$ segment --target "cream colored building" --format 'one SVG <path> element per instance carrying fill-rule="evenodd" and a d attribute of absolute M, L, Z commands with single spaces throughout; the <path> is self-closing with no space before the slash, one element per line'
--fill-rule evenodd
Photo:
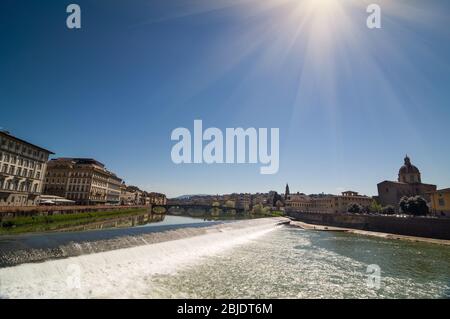
<path fill-rule="evenodd" d="M 371 197 L 360 195 L 356 192 L 350 191 L 346 191 L 339 195 L 318 195 L 310 196 L 302 194 L 290 194 L 286 196 L 285 203 L 286 208 L 303 212 L 324 213 L 343 213 L 347 212 L 349 204 L 356 203 L 360 204 L 363 207 L 369 207 L 373 200 Z"/>
<path fill-rule="evenodd" d="M 42 191 L 43 185 L 43 181 L 46 170 L 46 165 L 49 156 L 52 152 L 11 135 L 5 131 L 0 131 L 0 206 L 29 206 L 36 205 L 38 198 Z"/>
<path fill-rule="evenodd" d="M 45 194 L 60 196 L 74 201 L 78 204 L 86 205 L 105 204 L 120 204 L 121 185 L 122 180 L 105 168 L 105 165 L 93 159 L 87 158 L 57 158 L 48 162 L 44 191 Z"/>
<path fill-rule="evenodd" d="M 167 200 L 166 195 L 161 193 L 151 192 L 152 193 L 148 193 L 148 195 L 149 203 L 153 205 L 165 205 L 167 204 Z"/>
<path fill-rule="evenodd" d="M 108 177 L 107 194 L 107 200 L 106 200 L 108 204 L 119 205 L 121 201 L 120 202 L 121 193 L 122 179 L 116 176 L 115 174 L 111 173 L 111 176 Z"/>

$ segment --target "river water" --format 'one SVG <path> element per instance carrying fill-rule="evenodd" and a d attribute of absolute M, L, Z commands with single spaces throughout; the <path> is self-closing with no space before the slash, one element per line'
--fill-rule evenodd
<path fill-rule="evenodd" d="M 169 239 L 153 241 L 154 232 L 138 236 L 147 243 L 112 250 L 82 254 L 78 256 L 48 260 L 37 263 L 25 263 L 0 269 L 0 296 L 6 298 L 173 298 L 450 298 L 450 250 L 448 246 L 383 239 L 335 232 L 308 231 L 280 224 L 281 219 L 261 219 L 221 223 L 204 223 L 192 218 L 193 228 L 184 223 L 177 229 L 171 228 Z M 368 273 L 368 267 L 380 270 L 380 276 L 373 276 L 372 272 Z M 163 236 L 163 227 L 156 235 Z M 89 245 L 100 245 L 98 241 Z"/>

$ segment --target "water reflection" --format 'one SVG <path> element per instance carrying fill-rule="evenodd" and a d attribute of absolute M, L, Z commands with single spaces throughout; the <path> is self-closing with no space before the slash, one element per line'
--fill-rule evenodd
<path fill-rule="evenodd" d="M 97 230 L 115 228 L 123 228 L 132 227 L 150 224 L 164 221 L 165 217 L 165 214 L 144 213 L 142 214 L 129 216 L 119 217 L 97 222 L 93 222 L 81 225 L 74 226 L 70 227 L 67 227 L 57 230 L 61 232 L 64 231 L 76 231 Z"/>

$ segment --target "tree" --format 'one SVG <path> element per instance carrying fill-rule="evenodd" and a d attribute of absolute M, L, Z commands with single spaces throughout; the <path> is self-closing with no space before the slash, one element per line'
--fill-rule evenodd
<path fill-rule="evenodd" d="M 399 205 L 401 212 L 406 213 L 407 213 L 408 198 L 407 196 L 403 196 L 400 200 Z"/>
<path fill-rule="evenodd" d="M 417 195 L 418 196 L 408 197 L 402 197 L 401 201 L 400 201 L 399 205 L 403 213 L 415 216 L 423 216 L 428 214 L 429 210 L 426 200 L 422 197 Z"/>
<path fill-rule="evenodd" d="M 386 205 L 388 206 L 382 207 L 381 212 L 382 214 L 391 215 L 395 214 L 395 207 L 391 205 Z"/>
<path fill-rule="evenodd" d="M 360 204 L 356 203 L 351 203 L 348 205 L 347 212 L 357 214 L 362 212 L 363 208 Z"/>
<path fill-rule="evenodd" d="M 257 215 L 261 215 L 268 214 L 270 210 L 270 208 L 269 207 L 265 207 L 261 204 L 257 204 L 253 206 L 252 213 Z"/>
<path fill-rule="evenodd" d="M 373 213 L 378 213 L 382 212 L 382 208 L 381 204 L 380 204 L 375 200 L 373 200 L 369 208 L 369 211 Z"/>
<path fill-rule="evenodd" d="M 257 214 L 261 214 L 262 212 L 263 206 L 261 204 L 257 204 L 253 206 L 252 213 Z"/>
<path fill-rule="evenodd" d="M 280 209 L 283 205 L 282 201 L 281 200 L 277 200 L 276 203 L 277 210 L 278 209 Z"/>

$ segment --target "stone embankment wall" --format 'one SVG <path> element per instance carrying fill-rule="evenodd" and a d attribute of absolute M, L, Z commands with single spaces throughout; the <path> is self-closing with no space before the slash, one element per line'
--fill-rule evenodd
<path fill-rule="evenodd" d="M 413 217 L 384 216 L 376 215 L 333 214 L 327 213 L 307 213 L 290 211 L 286 214 L 294 219 L 307 223 L 321 225 L 357 229 L 378 232 L 389 233 L 401 235 L 450 240 L 450 218 Z"/>

